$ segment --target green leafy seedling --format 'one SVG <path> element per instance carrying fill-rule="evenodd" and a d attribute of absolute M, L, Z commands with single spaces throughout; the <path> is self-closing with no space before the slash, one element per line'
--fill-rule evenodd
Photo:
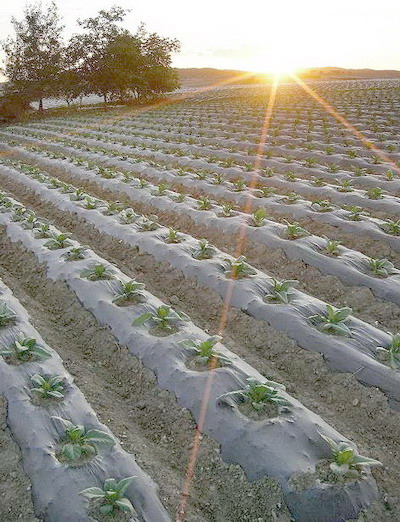
<path fill-rule="evenodd" d="M 379 187 L 372 187 L 374 188 L 370 188 L 366 193 L 366 194 L 369 199 L 373 199 L 375 200 L 384 198 L 383 197 L 383 189 Z"/>
<path fill-rule="evenodd" d="M 215 253 L 215 249 L 210 244 L 207 239 L 202 239 L 198 241 L 198 246 L 194 249 L 192 253 L 192 257 L 195 259 L 200 260 L 210 259 L 213 255 Z"/>
<path fill-rule="evenodd" d="M 118 218 L 120 223 L 126 225 L 134 223 L 138 218 L 138 215 L 134 212 L 132 208 L 126 208 L 119 213 Z"/>
<path fill-rule="evenodd" d="M 15 323 L 17 319 L 17 316 L 15 312 L 4 302 L 0 302 L 0 328 L 7 326 L 7 325 Z"/>
<path fill-rule="evenodd" d="M 373 274 L 382 277 L 387 277 L 393 275 L 400 274 L 400 270 L 396 269 L 393 264 L 389 260 L 385 258 L 381 259 L 369 258 L 369 267 Z"/>
<path fill-rule="evenodd" d="M 132 323 L 133 326 L 140 326 L 144 324 L 149 321 L 153 322 L 157 328 L 166 332 L 173 332 L 176 328 L 177 324 L 183 321 L 186 322 L 190 321 L 190 318 L 185 314 L 181 312 L 177 312 L 173 310 L 168 305 L 162 305 L 153 312 L 148 312 L 141 315 L 135 319 Z"/>
<path fill-rule="evenodd" d="M 358 479 L 363 468 L 368 468 L 374 466 L 378 466 L 382 465 L 380 461 L 359 455 L 356 449 L 347 442 L 344 441 L 337 443 L 328 437 L 321 435 L 324 440 L 328 443 L 332 453 L 333 461 L 330 465 L 330 469 L 335 475 Z"/>
<path fill-rule="evenodd" d="M 352 180 L 346 179 L 342 180 L 337 180 L 335 181 L 339 184 L 336 187 L 336 189 L 340 192 L 350 192 L 354 191 L 354 188 L 352 186 Z"/>
<path fill-rule="evenodd" d="M 107 203 L 106 208 L 102 213 L 104 214 L 102 215 L 115 215 L 119 213 L 123 210 L 124 210 L 124 207 L 122 203 L 118 201 L 113 202 Z"/>
<path fill-rule="evenodd" d="M 339 240 L 335 240 L 327 238 L 326 239 L 325 250 L 328 255 L 336 256 L 340 255 L 341 251 L 340 251 L 339 247 L 342 243 L 343 242 Z"/>
<path fill-rule="evenodd" d="M 335 309 L 332 305 L 326 304 L 326 314 L 317 314 L 309 317 L 308 320 L 321 331 L 328 334 L 351 337 L 352 335 L 351 331 L 345 323 L 352 312 L 352 308 L 346 307 Z"/>
<path fill-rule="evenodd" d="M 40 223 L 37 231 L 35 234 L 35 238 L 38 239 L 43 239 L 51 237 L 50 225 L 42 222 L 43 223 Z"/>
<path fill-rule="evenodd" d="M 145 285 L 135 280 L 131 280 L 127 282 L 118 281 L 118 287 L 113 299 L 112 298 L 112 303 L 119 305 L 127 302 L 132 301 L 138 300 L 140 301 L 144 300 L 146 296 L 143 292 Z"/>
<path fill-rule="evenodd" d="M 301 238 L 306 236 L 309 235 L 309 232 L 300 226 L 298 222 L 291 223 L 287 221 L 286 222 L 286 235 L 287 239 L 293 240 Z"/>
<path fill-rule="evenodd" d="M 137 514 L 132 504 L 124 495 L 127 489 L 136 477 L 132 476 L 121 480 L 118 482 L 113 478 L 106 479 L 102 488 L 96 487 L 90 487 L 78 493 L 99 505 L 99 512 L 104 515 L 112 515 L 120 511 L 135 516 Z"/>
<path fill-rule="evenodd" d="M 354 205 L 351 206 L 348 206 L 344 207 L 349 213 L 348 218 L 349 220 L 354 221 L 361 221 L 363 216 L 367 216 L 370 214 L 362 208 L 362 207 Z"/>
<path fill-rule="evenodd" d="M 50 238 L 45 242 L 44 246 L 51 250 L 62 249 L 71 246 L 72 244 L 69 238 L 68 234 L 55 232 L 50 234 Z"/>
<path fill-rule="evenodd" d="M 172 228 L 169 228 L 168 233 L 165 239 L 166 243 L 175 244 L 182 242 L 184 238 L 183 237 L 178 231 Z"/>
<path fill-rule="evenodd" d="M 334 210 L 334 208 L 330 201 L 326 200 L 318 199 L 319 200 L 314 200 L 311 205 L 312 209 L 318 212 L 329 212 Z"/>
<path fill-rule="evenodd" d="M 16 339 L 9 349 L 7 348 L 3 350 L 0 350 L 0 355 L 7 358 L 11 357 L 15 357 L 16 360 L 20 362 L 28 362 L 32 360 L 39 359 L 46 359 L 51 357 L 51 354 L 40 345 L 34 338 L 26 337 L 23 333 L 19 333 Z"/>
<path fill-rule="evenodd" d="M 395 333 L 397 334 L 392 334 L 392 339 L 390 345 L 383 347 L 377 347 L 377 350 L 380 351 L 388 362 L 389 366 L 393 369 L 396 370 L 400 369 L 400 333 Z"/>
<path fill-rule="evenodd" d="M 398 220 L 388 220 L 380 226 L 387 233 L 391 235 L 400 236 L 400 219 Z"/>
<path fill-rule="evenodd" d="M 70 249 L 66 252 L 63 255 L 66 261 L 71 261 L 80 260 L 85 258 L 85 252 L 87 251 L 89 247 L 85 246 L 77 246 L 79 247 L 74 247 Z"/>
<path fill-rule="evenodd" d="M 197 203 L 197 209 L 200 210 L 210 210 L 212 207 L 212 201 L 206 196 L 202 196 L 204 197 L 200 197 L 196 203 Z"/>
<path fill-rule="evenodd" d="M 34 386 L 31 390 L 33 394 L 42 399 L 64 399 L 64 388 L 63 383 L 64 377 L 56 375 L 52 376 L 43 376 L 36 374 L 31 377 L 31 381 Z"/>
<path fill-rule="evenodd" d="M 221 211 L 217 214 L 221 217 L 231 217 L 235 215 L 236 214 L 234 205 L 230 203 L 223 203 L 221 206 Z"/>
<path fill-rule="evenodd" d="M 227 277 L 233 279 L 238 279 L 247 277 L 255 275 L 257 273 L 255 269 L 253 269 L 250 265 L 246 263 L 246 259 L 245 256 L 240 256 L 234 260 L 228 259 L 228 258 L 224 260 L 223 267 L 224 272 Z"/>
<path fill-rule="evenodd" d="M 265 209 L 264 208 L 260 208 L 255 211 L 254 211 L 250 217 L 249 224 L 256 227 L 260 227 L 264 225 L 265 219 L 267 217 L 267 213 Z"/>
<path fill-rule="evenodd" d="M 248 378 L 245 385 L 242 389 L 229 392 L 219 397 L 219 399 L 232 398 L 237 401 L 242 402 L 249 402 L 254 410 L 261 412 L 269 404 L 274 404 L 278 406 L 283 406 L 287 407 L 290 406 L 290 402 L 286 398 L 281 395 L 281 391 L 285 390 L 284 386 L 278 383 L 271 381 L 267 381 L 263 383 L 254 378 Z"/>
<path fill-rule="evenodd" d="M 103 280 L 112 279 L 114 276 L 113 270 L 105 265 L 101 263 L 94 263 L 89 267 L 81 271 L 80 277 L 85 278 L 91 281 Z"/>
<path fill-rule="evenodd" d="M 204 341 L 197 340 L 195 341 L 190 339 L 181 341 L 179 344 L 194 351 L 199 362 L 206 364 L 211 363 L 214 359 L 218 362 L 222 364 L 229 364 L 231 363 L 230 359 L 214 349 L 214 346 L 222 340 L 222 337 L 215 335 L 211 337 Z"/>
<path fill-rule="evenodd" d="M 94 457 L 97 453 L 97 446 L 102 445 L 115 445 L 115 439 L 107 433 L 103 431 L 95 429 L 86 430 L 83 425 L 75 425 L 68 420 L 58 417 L 52 417 L 53 420 L 57 420 L 61 424 L 65 431 L 61 449 L 60 454 L 63 458 L 72 463 L 78 461 L 82 458 Z"/>
<path fill-rule="evenodd" d="M 151 216 L 147 217 L 143 215 L 139 219 L 136 223 L 136 225 L 137 229 L 141 232 L 145 232 L 157 230 L 159 227 L 159 225 L 156 220 L 158 218 L 155 216 Z"/>
<path fill-rule="evenodd" d="M 259 186 L 259 188 L 255 191 L 255 195 L 258 197 L 263 198 L 267 198 L 273 196 L 276 191 L 277 190 L 273 187 L 265 186 Z"/>
<path fill-rule="evenodd" d="M 285 280 L 279 281 L 275 279 L 272 279 L 272 287 L 269 293 L 265 295 L 264 299 L 269 302 L 280 303 L 287 304 L 290 300 L 292 296 L 292 289 L 298 284 L 298 280 Z"/>

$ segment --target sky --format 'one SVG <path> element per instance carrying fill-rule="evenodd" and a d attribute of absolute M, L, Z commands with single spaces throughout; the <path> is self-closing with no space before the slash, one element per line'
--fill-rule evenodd
<path fill-rule="evenodd" d="M 400 69 L 400 0 L 293 0 L 216 0 L 147 0 L 139 2 L 128 0 L 57 0 L 66 28 L 66 38 L 77 30 L 76 19 L 95 15 L 101 9 L 106 9 L 115 3 L 132 11 L 126 18 L 124 26 L 134 32 L 140 22 L 144 22 L 149 30 L 157 32 L 161 35 L 178 38 L 182 45 L 181 52 L 173 57 L 174 67 L 208 67 L 263 72 L 284 72 L 299 68 L 331 66 L 353 68 Z M 0 7 L 0 39 L 12 34 L 11 15 L 21 19 L 26 0 L 2 0 Z M 4 56 L 0 50 L 0 60 Z"/>

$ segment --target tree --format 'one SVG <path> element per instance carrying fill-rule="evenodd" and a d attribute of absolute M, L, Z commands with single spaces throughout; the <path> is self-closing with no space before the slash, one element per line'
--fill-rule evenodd
<path fill-rule="evenodd" d="M 12 21 L 16 37 L 6 39 L 2 46 L 6 55 L 5 66 L 5 74 L 14 89 L 19 92 L 23 92 L 33 100 L 39 100 L 39 110 L 43 110 L 43 97 L 57 94 L 59 77 L 61 69 L 62 35 L 63 27 L 61 23 L 56 4 L 52 2 L 45 10 L 40 3 L 26 6 L 23 21 L 17 21 L 13 16 Z"/>

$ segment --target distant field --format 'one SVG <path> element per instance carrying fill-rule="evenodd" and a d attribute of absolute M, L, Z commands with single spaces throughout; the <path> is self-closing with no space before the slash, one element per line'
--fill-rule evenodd
<path fill-rule="evenodd" d="M 0 357 L 0 392 L 8 400 L 11 436 L 21 448 L 24 468 L 31 482 L 35 512 L 58 522 L 73 505 L 75 520 L 86 520 L 86 504 L 79 492 L 90 485 L 92 477 L 137 475 L 127 495 L 142 522 L 174 521 L 188 463 L 193 454 L 195 426 L 203 421 L 203 436 L 187 507 L 188 522 L 324 521 L 360 520 L 367 522 L 400 520 L 400 441 L 400 335 L 400 304 L 400 79 L 312 81 L 308 85 L 346 120 L 346 127 L 296 84 L 281 84 L 268 122 L 270 86 L 221 88 L 142 110 L 121 108 L 102 113 L 44 119 L 0 128 L 0 275 L 3 282 L 0 300 L 16 312 L 16 317 L 0 331 L 0 342 L 10 347 L 20 331 L 37 338 L 50 357 L 15 363 L 13 354 Z M 52 416 L 66 417 L 76 411 L 82 424 L 107 431 L 116 443 L 77 466 L 58 457 L 64 434 Z M 353 474 L 336 473 L 329 465 L 335 459 L 326 438 L 349 442 L 352 449 L 383 464 L 372 468 L 352 465 Z M 49 374 L 62 374 L 65 390 L 63 398 L 46 405 L 32 401 L 30 379 L 34 373 Z M 249 394 L 251 378 L 267 385 L 267 398 Z M 68 495 L 55 494 L 67 486 Z"/>

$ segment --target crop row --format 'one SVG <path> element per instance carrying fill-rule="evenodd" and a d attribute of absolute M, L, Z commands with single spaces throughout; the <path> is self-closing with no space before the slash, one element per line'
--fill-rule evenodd
<path fill-rule="evenodd" d="M 126 245 L 138 247 L 142 251 L 149 253 L 158 261 L 165 261 L 182 272 L 185 277 L 195 277 L 200 284 L 211 289 L 223 298 L 227 293 L 233 278 L 237 280 L 232 289 L 231 304 L 259 320 L 266 321 L 278 330 L 284 331 L 304 348 L 324 353 L 333 368 L 356 373 L 358 379 L 364 383 L 381 388 L 395 402 L 399 400 L 398 389 L 399 385 L 397 372 L 389 369 L 375 359 L 377 342 L 384 346 L 396 346 L 397 335 L 391 343 L 386 334 L 350 316 L 351 310 L 337 314 L 336 319 L 330 317 L 332 307 L 293 288 L 297 281 L 286 281 L 280 282 L 253 268 L 241 258 L 235 259 L 218 250 L 206 241 L 196 241 L 192 237 L 164 227 L 152 219 L 138 216 L 131 208 L 124 208 L 122 204 L 108 203 L 97 199 L 71 185 L 59 182 L 56 178 L 52 178 L 35 169 L 28 171 L 27 175 L 11 168 L 4 168 L 0 171 L 14 181 L 22 183 L 63 212 L 68 212 L 89 223 L 108 236 L 122 240 Z M 399 298 L 399 283 L 392 280 L 385 287 Z M 314 317 L 320 317 L 315 325 Z M 397 362 L 392 368 L 397 369 Z M 332 334 L 326 339 L 326 334 Z"/>
<path fill-rule="evenodd" d="M 201 414 L 201 400 L 208 387 L 210 397 L 203 427 L 204 432 L 211 434 L 221 445 L 221 454 L 224 459 L 241 465 L 251 480 L 266 475 L 276 477 L 281 483 L 288 506 L 297 520 L 340 520 L 355 516 L 376 497 L 376 486 L 367 468 L 380 463 L 359 455 L 353 445 L 322 420 L 285 392 L 284 386 L 266 379 L 219 343 L 220 338 L 208 336 L 194 325 L 187 316 L 171 309 L 145 290 L 140 283 L 131 280 L 116 268 L 66 235 L 38 218 L 40 225 L 32 227 L 32 212 L 11 198 L 12 207 L 5 205 L 3 200 L 0 221 L 11 241 L 20 242 L 47 268 L 47 275 L 51 280 L 64 281 L 86 309 L 90 310 L 99 323 L 109 326 L 113 335 L 147 366 L 156 373 L 159 386 L 173 392 L 182 406 L 189 409 L 198 421 Z M 295 487 L 291 481 L 299 474 L 315 470 L 315 479 L 321 478 L 304 489 Z M 259 416 L 257 421 L 248 417 L 240 408 L 241 403 L 249 403 Z M 345 451 L 353 456 L 345 464 L 340 460 Z M 262 412 L 267 401 L 276 407 L 272 411 Z M 324 474 L 318 467 L 324 461 L 328 467 Z M 334 486 L 327 479 L 334 473 Z M 26 217 L 15 221 L 15 215 Z M 150 520 L 162 520 L 156 516 Z"/>
<path fill-rule="evenodd" d="M 134 515 L 144 521 L 159 522 L 171 520 L 157 496 L 157 487 L 148 476 L 137 464 L 133 456 L 125 452 L 107 427 L 100 423 L 92 409 L 65 369 L 58 354 L 46 344 L 30 322 L 28 314 L 6 286 L 0 280 L 0 392 L 7 400 L 7 421 L 13 437 L 21 449 L 24 469 L 31 480 L 35 512 L 40 519 L 61 522 L 77 522 L 89 520 L 87 498 L 96 498 L 101 512 L 115 513 L 120 511 Z M 115 490 L 114 501 L 107 501 L 107 487 L 110 495 Z M 90 496 L 88 488 L 96 489 L 97 495 Z M 122 480 L 120 488 L 116 490 L 117 483 Z"/>

